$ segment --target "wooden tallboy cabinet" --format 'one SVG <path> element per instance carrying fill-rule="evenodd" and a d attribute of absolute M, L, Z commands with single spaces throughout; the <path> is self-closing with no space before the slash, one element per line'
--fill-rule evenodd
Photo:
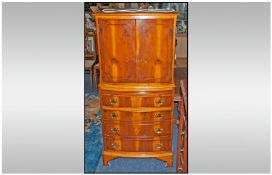
<path fill-rule="evenodd" d="M 103 150 L 103 163 L 106 167 L 110 160 L 120 157 L 141 158 L 156 158 L 165 161 L 168 166 L 173 166 L 172 135 L 174 100 L 174 62 L 175 50 L 176 12 L 101 12 L 95 14 L 97 31 L 98 50 L 100 66 L 100 100 L 102 116 Z"/>

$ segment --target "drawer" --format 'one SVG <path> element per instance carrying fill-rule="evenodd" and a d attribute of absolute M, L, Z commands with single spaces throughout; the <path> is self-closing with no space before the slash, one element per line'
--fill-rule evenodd
<path fill-rule="evenodd" d="M 135 139 L 119 137 L 104 137 L 104 141 L 103 146 L 104 144 L 104 150 L 113 151 L 117 151 L 136 152 L 151 152 L 170 151 L 171 149 L 171 137 L 165 136 L 167 137 L 162 137 L 164 136 L 157 138 L 139 139 Z"/>
<path fill-rule="evenodd" d="M 147 121 L 152 122 L 157 121 L 170 120 L 173 113 L 172 111 L 157 111 L 139 112 L 120 111 L 116 110 L 107 110 L 103 109 L 102 112 L 102 114 L 103 120 L 120 121 Z"/>
<path fill-rule="evenodd" d="M 103 131 L 103 135 L 108 136 L 116 136 L 129 137 L 142 136 L 140 137 L 147 136 L 163 136 L 170 135 L 171 133 L 171 120 L 167 120 L 169 121 L 159 122 L 110 122 L 103 122 L 102 125 Z"/>
<path fill-rule="evenodd" d="M 173 105 L 172 92 L 172 91 L 149 92 L 125 92 L 105 91 L 101 91 L 101 98 L 102 104 L 106 106 L 117 107 L 169 107 Z"/>

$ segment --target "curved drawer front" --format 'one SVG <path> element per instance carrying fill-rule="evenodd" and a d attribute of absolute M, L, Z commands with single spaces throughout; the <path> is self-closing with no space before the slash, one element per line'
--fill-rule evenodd
<path fill-rule="evenodd" d="M 105 91 L 101 91 L 101 100 L 103 105 L 113 107 L 170 107 L 173 105 L 172 92 L 172 91 L 149 92 L 125 92 Z"/>
<path fill-rule="evenodd" d="M 134 136 L 163 136 L 170 135 L 171 133 L 171 121 L 169 120 L 170 121 L 159 122 L 149 123 L 151 122 L 146 123 L 140 122 L 142 123 L 128 122 L 105 122 L 102 124 L 103 130 L 103 135 L 112 136 L 123 136 L 127 137 Z"/>
<path fill-rule="evenodd" d="M 153 122 L 157 121 L 170 120 L 173 112 L 171 111 L 160 111 L 136 112 L 122 111 L 114 110 L 107 110 L 103 109 L 102 112 L 103 119 L 104 121 L 108 120 L 112 121 L 139 121 L 146 121 Z"/>
<path fill-rule="evenodd" d="M 104 150 L 114 151 L 118 151 L 137 152 L 151 152 L 170 151 L 171 149 L 171 144 L 170 146 L 171 140 L 170 142 L 170 137 L 159 137 L 144 139 L 134 139 L 118 137 L 110 137 L 104 136 Z"/>

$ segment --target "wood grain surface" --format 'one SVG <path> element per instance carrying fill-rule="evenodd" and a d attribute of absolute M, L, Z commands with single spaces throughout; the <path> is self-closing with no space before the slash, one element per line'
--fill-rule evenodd
<path fill-rule="evenodd" d="M 176 19 L 177 14 L 175 12 L 163 13 L 119 13 L 95 13 L 96 20 L 100 68 L 100 102 L 102 114 L 103 141 L 104 145 L 103 158 L 103 162 L 104 166 L 108 166 L 109 161 L 119 157 L 148 158 L 152 157 L 157 158 L 166 162 L 168 166 L 173 166 L 172 137 L 174 98 L 174 67 Z"/>

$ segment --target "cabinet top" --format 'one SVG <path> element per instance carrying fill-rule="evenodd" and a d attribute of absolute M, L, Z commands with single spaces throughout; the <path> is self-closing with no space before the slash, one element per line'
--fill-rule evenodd
<path fill-rule="evenodd" d="M 168 10 L 162 9 L 105 9 L 101 11 L 103 12 L 97 12 L 92 15 L 97 16 L 173 16 L 177 16 L 178 13 L 175 11 Z"/>

